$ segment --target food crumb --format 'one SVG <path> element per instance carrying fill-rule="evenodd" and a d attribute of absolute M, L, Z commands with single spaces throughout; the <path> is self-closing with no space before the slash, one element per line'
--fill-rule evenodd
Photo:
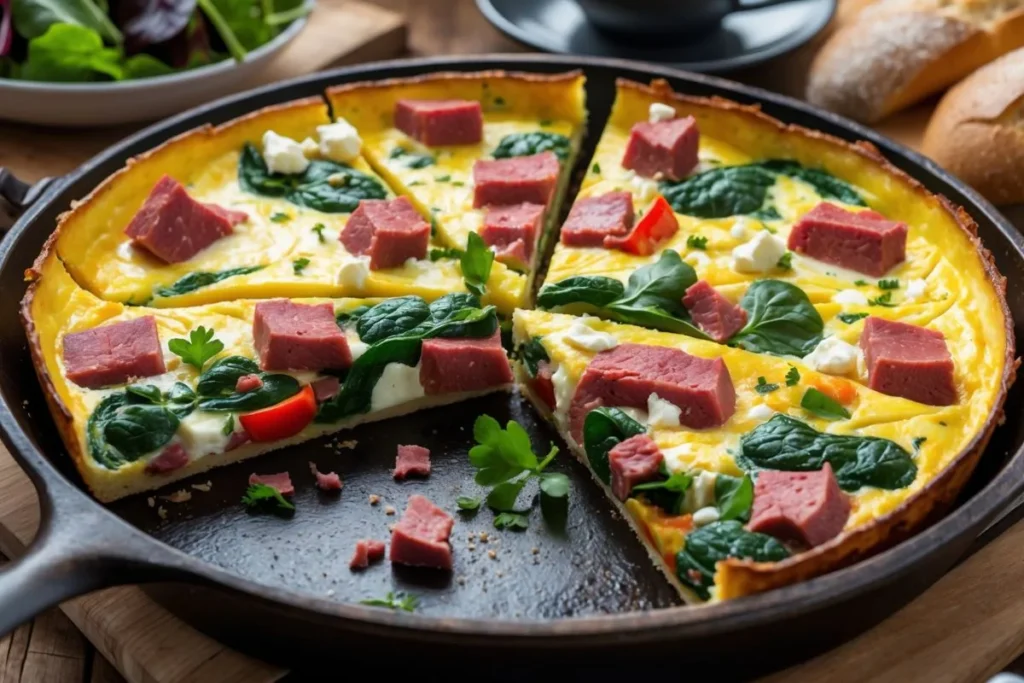
<path fill-rule="evenodd" d="M 487 554 L 489 558 L 493 560 L 497 558 L 497 554 L 495 550 L 489 550 Z"/>
<path fill-rule="evenodd" d="M 164 507 L 160 506 L 157 510 L 157 513 L 159 517 L 164 521 L 167 517 L 167 513 Z"/>
<path fill-rule="evenodd" d="M 471 543 L 468 546 L 468 550 L 473 551 L 476 549 L 476 545 Z"/>
<path fill-rule="evenodd" d="M 338 446 L 341 449 L 353 449 L 357 446 L 358 442 L 357 440 L 347 440 L 339 443 Z"/>
<path fill-rule="evenodd" d="M 379 495 L 375 494 L 370 494 L 369 499 L 370 506 L 371 505 L 377 505 L 380 501 L 381 500 Z"/>
<path fill-rule="evenodd" d="M 466 580 L 464 576 L 458 576 L 456 580 L 459 585 L 465 585 Z"/>
<path fill-rule="evenodd" d="M 388 526 L 389 530 L 393 532 L 397 526 L 397 524 L 392 524 Z"/>
<path fill-rule="evenodd" d="M 328 590 L 326 593 L 327 597 L 333 597 L 335 594 L 335 590 L 333 589 L 328 589 Z"/>
<path fill-rule="evenodd" d="M 470 542 L 474 541 L 476 537 L 476 534 L 472 532 L 470 532 L 467 537 Z"/>
<path fill-rule="evenodd" d="M 203 484 L 192 484 L 191 486 L 192 488 L 201 492 L 209 492 L 212 488 L 212 481 L 208 481 Z"/>
<path fill-rule="evenodd" d="M 503 578 L 504 574 L 504 572 L 500 570 L 496 572 L 496 576 L 499 578 Z"/>
<path fill-rule="evenodd" d="M 150 508 L 153 508 L 155 505 L 155 498 L 153 497 L 148 497 L 147 499 L 147 503 Z"/>
<path fill-rule="evenodd" d="M 534 555 L 540 554 L 539 553 L 540 551 L 538 547 L 534 547 L 531 549 L 531 553 Z"/>
<path fill-rule="evenodd" d="M 182 489 L 165 496 L 159 497 L 163 500 L 176 504 L 186 502 L 191 500 L 192 494 L 186 490 Z"/>
<path fill-rule="evenodd" d="M 479 535 L 479 539 L 481 543 L 487 543 L 489 539 L 489 537 L 488 533 L 484 532 L 480 532 Z"/>
<path fill-rule="evenodd" d="M 392 506 L 388 505 L 384 509 L 385 514 L 391 516 L 395 514 L 396 513 L 396 509 Z"/>

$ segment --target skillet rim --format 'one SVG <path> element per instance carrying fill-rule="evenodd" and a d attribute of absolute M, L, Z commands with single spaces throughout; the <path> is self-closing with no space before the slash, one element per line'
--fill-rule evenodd
<path fill-rule="evenodd" d="M 524 641 L 549 649 L 594 636 L 614 637 L 618 643 L 719 635 L 811 613 L 855 598 L 901 578 L 936 554 L 945 544 L 966 543 L 984 528 L 984 524 L 1024 491 L 1024 447 L 1018 450 L 983 490 L 925 530 L 874 557 L 814 579 L 764 593 L 691 609 L 681 605 L 654 611 L 555 619 L 506 621 L 399 614 L 363 606 L 339 603 L 307 593 L 269 586 L 243 578 L 169 546 L 123 520 L 75 486 L 34 445 L 19 425 L 6 396 L 0 394 L 0 435 L 36 485 L 45 511 L 59 500 L 61 486 L 112 523 L 123 525 L 118 531 L 128 543 L 128 532 L 142 539 L 150 551 L 159 551 L 164 557 L 138 554 L 133 559 L 154 568 L 174 569 L 185 580 L 206 582 L 281 607 L 303 610 L 306 619 L 325 618 L 373 629 L 376 636 L 413 636 L 424 641 L 453 637 L 494 646 L 494 636 L 503 636 L 507 644 Z M 862 126 L 783 95 L 714 77 L 646 63 L 615 59 L 537 54 L 497 54 L 403 59 L 369 63 L 310 75 L 223 98 L 142 129 L 99 153 L 67 175 L 24 214 L 0 244 L 0 270 L 7 267 L 13 249 L 44 209 L 50 208 L 61 189 L 96 172 L 97 167 L 112 160 L 128 158 L 126 150 L 154 135 L 164 137 L 179 125 L 202 123 L 207 113 L 261 98 L 284 102 L 290 89 L 337 84 L 338 79 L 383 78 L 435 70 L 524 69 L 541 67 L 617 69 L 647 78 L 659 77 L 703 87 L 730 98 L 769 104 L 790 115 L 797 114 L 840 130 L 847 137 L 869 141 L 898 161 L 914 165 L 913 178 L 929 177 L 956 191 L 975 215 L 982 216 L 1006 239 L 1004 245 L 1024 257 L 1024 239 L 987 200 L 922 156 Z M 41 534 L 55 519 L 45 514 Z"/>

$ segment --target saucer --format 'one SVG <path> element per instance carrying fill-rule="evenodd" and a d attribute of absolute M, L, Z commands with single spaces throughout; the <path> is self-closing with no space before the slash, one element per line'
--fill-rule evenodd
<path fill-rule="evenodd" d="M 759 63 L 794 49 L 811 39 L 827 25 L 836 8 L 836 0 L 794 0 L 788 3 L 730 14 L 718 26 L 695 36 L 681 35 L 677 41 L 646 43 L 642 37 L 632 41 L 603 34 L 588 22 L 578 4 L 572 0 L 475 0 L 486 19 L 513 39 L 543 51 L 630 59 L 665 64 L 694 72 L 715 73 L 733 70 Z"/>

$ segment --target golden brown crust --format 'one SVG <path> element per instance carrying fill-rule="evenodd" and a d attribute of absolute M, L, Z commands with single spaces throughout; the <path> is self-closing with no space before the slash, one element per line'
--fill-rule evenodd
<path fill-rule="evenodd" d="M 380 79 L 375 81 L 363 81 L 328 87 L 325 94 L 330 99 L 354 92 L 362 93 L 373 90 L 386 90 L 413 85 L 426 85 L 440 83 L 484 81 L 491 80 L 510 80 L 528 83 L 566 83 L 574 81 L 584 74 L 580 69 L 570 71 L 550 74 L 497 70 L 473 72 L 434 72 L 417 76 Z"/>
<path fill-rule="evenodd" d="M 987 198 L 997 204 L 1024 203 L 1024 49 L 1019 49 L 981 68 L 948 92 L 937 108 L 926 130 L 922 150 L 944 167 L 970 184 Z"/>

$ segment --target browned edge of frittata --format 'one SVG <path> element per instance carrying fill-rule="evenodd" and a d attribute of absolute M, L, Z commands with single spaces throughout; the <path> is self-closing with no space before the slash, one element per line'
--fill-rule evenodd
<path fill-rule="evenodd" d="M 423 85 L 455 81 L 468 82 L 478 81 L 482 83 L 494 80 L 520 81 L 524 83 L 556 83 L 573 81 L 584 75 L 583 69 L 579 69 L 549 74 L 544 74 L 496 69 L 492 70 L 468 72 L 460 71 L 452 71 L 436 72 L 407 77 L 396 77 L 367 81 L 362 81 L 332 86 L 328 87 L 325 92 L 328 100 L 355 92 L 362 94 L 414 85 Z"/>
<path fill-rule="evenodd" d="M 799 582 L 847 566 L 890 547 L 912 535 L 934 520 L 950 506 L 969 479 L 996 426 L 1004 421 L 1003 406 L 1020 362 L 1015 356 L 1015 339 L 1012 319 L 1006 299 L 1006 278 L 999 273 L 990 251 L 984 247 L 977 235 L 977 225 L 967 212 L 944 197 L 928 191 L 924 185 L 885 159 L 874 145 L 866 141 L 851 143 L 834 136 L 793 124 L 785 124 L 766 114 L 756 105 L 743 105 L 717 96 L 706 98 L 676 93 L 664 79 L 656 79 L 648 86 L 625 79 L 617 79 L 619 90 L 634 90 L 665 102 L 678 104 L 683 108 L 712 110 L 717 113 L 725 112 L 745 120 L 745 125 L 763 128 L 767 134 L 798 136 L 815 143 L 827 145 L 861 157 L 926 201 L 937 205 L 953 219 L 974 246 L 990 284 L 997 295 L 1003 316 L 1006 353 L 1000 388 L 987 421 L 972 441 L 933 479 L 896 509 L 864 526 L 839 535 L 827 543 L 778 563 L 763 563 L 731 558 L 717 564 L 716 595 L 719 599 L 735 598 Z"/>
<path fill-rule="evenodd" d="M 69 210 L 59 215 L 55 229 L 48 238 L 32 266 L 25 271 L 24 278 L 29 284 L 20 306 L 20 318 L 25 331 L 28 348 L 47 403 L 59 433 L 76 468 L 90 489 L 95 494 L 91 485 L 86 453 L 77 433 L 73 416 L 58 395 L 44 358 L 32 311 L 32 307 L 43 273 L 44 264 L 51 258 L 60 260 L 57 250 L 57 242 L 68 220 L 78 211 L 97 201 L 131 173 L 134 166 L 140 162 L 176 152 L 180 146 L 208 140 L 236 126 L 251 122 L 261 117 L 292 109 L 327 105 L 322 96 L 314 96 L 262 108 L 219 125 L 203 124 L 173 137 L 153 148 L 126 160 L 125 165 L 105 179 L 81 200 L 73 201 Z M 76 284 L 84 291 L 89 291 L 75 280 Z M 74 279 L 73 273 L 68 269 L 68 276 Z"/>

